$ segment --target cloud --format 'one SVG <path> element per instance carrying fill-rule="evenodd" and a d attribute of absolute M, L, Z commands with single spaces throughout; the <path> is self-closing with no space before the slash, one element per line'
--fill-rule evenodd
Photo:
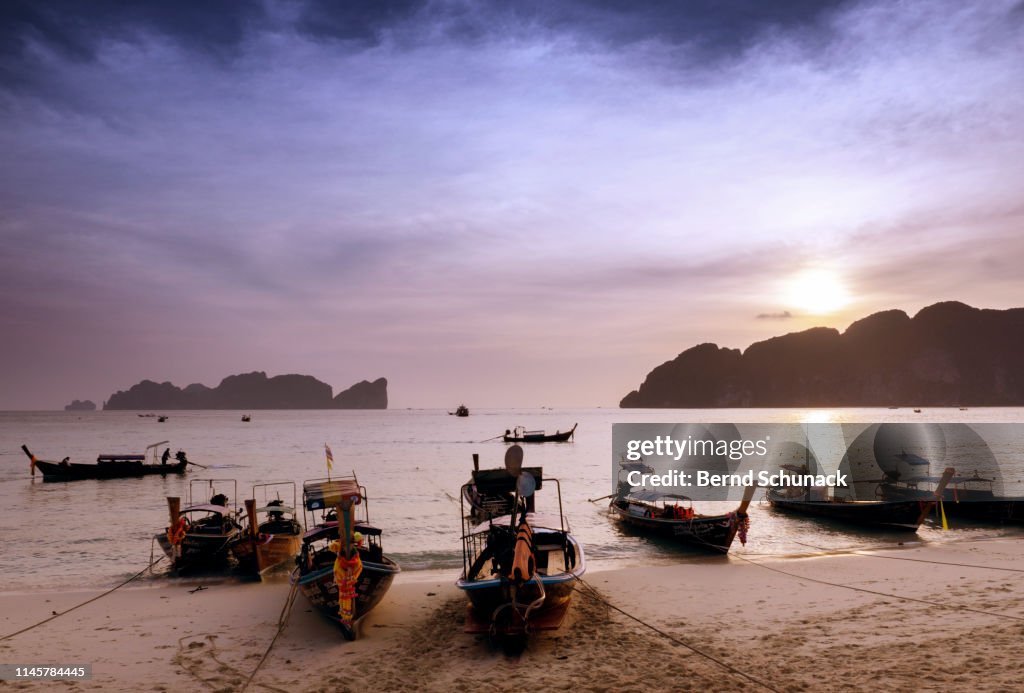
<path fill-rule="evenodd" d="M 788 311 L 764 313 L 757 314 L 755 319 L 762 320 L 787 320 L 793 318 L 792 312 Z"/>
<path fill-rule="evenodd" d="M 176 3 L 135 8 L 111 1 L 84 10 L 75 3 L 6 4 L 0 71 L 0 241 L 0 313 L 6 325 L 31 326 L 33 344 L 101 344 L 112 329 L 124 335 L 117 348 L 139 354 L 139 376 L 160 356 L 178 360 L 184 373 L 159 376 L 183 382 L 225 375 L 196 372 L 244 353 L 248 369 L 288 370 L 269 361 L 296 353 L 335 369 L 338 359 L 294 335 L 311 335 L 345 355 L 355 380 L 364 361 L 384 375 L 397 362 L 465 379 L 464 389 L 488 388 L 484 354 L 557 382 L 568 351 L 584 352 L 597 369 L 623 385 L 652 361 L 707 339 L 738 346 L 771 334 L 773 321 L 748 317 L 777 300 L 776 282 L 805 266 L 840 266 L 858 299 L 851 311 L 926 303 L 959 291 L 980 305 L 1020 294 L 1014 266 L 1024 145 L 1021 12 L 1012 3 L 687 3 L 574 2 Z M 619 385 L 585 382 L 540 386 L 584 401 L 617 401 Z M 166 325 L 182 326 L 192 340 L 165 354 Z M 446 359 L 473 352 L 482 370 L 471 374 Z M 412 404 L 429 403 L 432 384 L 408 385 Z M 529 389 L 511 379 L 501 394 L 531 402 Z M 100 374 L 120 366 L 92 346 Z"/>

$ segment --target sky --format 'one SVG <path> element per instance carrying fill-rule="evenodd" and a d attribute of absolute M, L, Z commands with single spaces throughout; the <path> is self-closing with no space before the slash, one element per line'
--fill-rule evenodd
<path fill-rule="evenodd" d="M 255 370 L 312 375 L 340 390 L 362 379 L 388 378 L 391 407 L 613 406 L 654 367 L 699 342 L 744 349 L 753 341 L 822 324 L 842 329 L 855 319 L 883 309 L 916 310 L 943 299 L 994 309 L 1024 305 L 1024 2 L 740 0 L 547 1 L 407 0 L 129 3 L 13 1 L 0 12 L 0 409 L 58 409 L 74 398 L 101 401 L 143 379 L 215 385 L 226 375 Z"/>

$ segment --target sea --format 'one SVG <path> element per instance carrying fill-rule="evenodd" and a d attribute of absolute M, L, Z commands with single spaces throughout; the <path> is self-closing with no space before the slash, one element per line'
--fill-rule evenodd
<path fill-rule="evenodd" d="M 481 468 L 501 468 L 507 447 L 499 436 L 519 424 L 529 429 L 565 430 L 578 423 L 573 442 L 526 445 L 524 466 L 543 466 L 544 476 L 560 479 L 562 510 L 585 549 L 589 569 L 731 559 L 695 553 L 623 527 L 608 515 L 605 497 L 613 488 L 612 426 L 616 423 L 838 423 L 907 422 L 1024 423 L 1024 408 L 913 409 L 736 409 L 692 410 L 548 409 L 473 409 L 469 417 L 459 418 L 437 409 L 366 411 L 170 411 L 164 423 L 145 412 L 0 412 L 0 592 L 111 587 L 144 568 L 160 551 L 152 539 L 167 527 L 167 495 L 206 502 L 211 480 L 239 507 L 257 484 L 294 481 L 301 494 L 302 481 L 326 477 L 325 443 L 332 447 L 334 475 L 354 473 L 367 491 L 370 521 L 383 529 L 383 550 L 399 562 L 407 580 L 422 572 L 449 574 L 454 582 L 462 568 L 460 488 L 469 478 L 473 453 L 479 454 Z M 770 509 L 759 490 L 750 512 L 751 524 L 746 545 L 734 544 L 732 553 L 748 556 L 793 556 L 910 544 L 973 541 L 1005 536 L 1024 537 L 1022 528 L 960 523 L 948 532 L 931 519 L 915 534 L 870 531 L 785 515 Z M 92 463 L 99 454 L 141 454 L 147 446 L 160 441 L 208 469 L 193 467 L 183 476 L 53 483 L 29 475 L 29 461 L 20 448 L 23 443 L 40 459 Z M 1021 488 L 1024 476 L 1024 436 L 1014 446 L 1017 461 L 1002 469 L 1005 483 Z M 558 512 L 558 495 L 550 483 L 537 493 L 538 510 Z M 163 561 L 146 580 L 168 580 Z M 290 487 L 282 486 L 281 497 L 290 504 Z"/>

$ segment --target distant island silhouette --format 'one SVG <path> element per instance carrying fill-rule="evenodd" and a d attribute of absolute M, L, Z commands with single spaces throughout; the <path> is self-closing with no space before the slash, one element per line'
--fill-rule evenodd
<path fill-rule="evenodd" d="M 128 390 L 115 392 L 103 405 L 103 410 L 161 409 L 166 410 L 213 409 L 387 409 L 387 379 L 380 378 L 372 382 L 363 380 L 333 397 L 331 386 L 309 375 L 287 374 L 267 378 L 266 372 L 257 371 L 251 373 L 227 376 L 214 389 L 197 383 L 180 388 L 169 382 L 158 383 L 145 379 Z"/>
<path fill-rule="evenodd" d="M 921 310 L 912 318 L 900 310 L 883 311 L 854 322 L 842 333 L 833 328 L 817 327 L 751 344 L 744 352 L 707 343 L 694 346 L 651 371 L 641 386 L 621 399 L 620 408 L 674 408 L 838 406 L 1024 406 L 1024 308 L 1001 310 L 978 309 L 959 302 L 940 302 Z"/>
<path fill-rule="evenodd" d="M 76 399 L 64 407 L 64 411 L 95 411 L 97 408 L 95 403 L 90 400 L 81 401 Z"/>

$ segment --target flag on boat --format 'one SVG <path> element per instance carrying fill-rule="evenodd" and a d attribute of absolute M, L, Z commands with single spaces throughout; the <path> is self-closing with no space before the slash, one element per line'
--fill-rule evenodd
<path fill-rule="evenodd" d="M 328 472 L 333 471 L 333 464 L 334 460 L 332 452 L 328 444 L 325 442 L 325 451 L 326 461 Z"/>

